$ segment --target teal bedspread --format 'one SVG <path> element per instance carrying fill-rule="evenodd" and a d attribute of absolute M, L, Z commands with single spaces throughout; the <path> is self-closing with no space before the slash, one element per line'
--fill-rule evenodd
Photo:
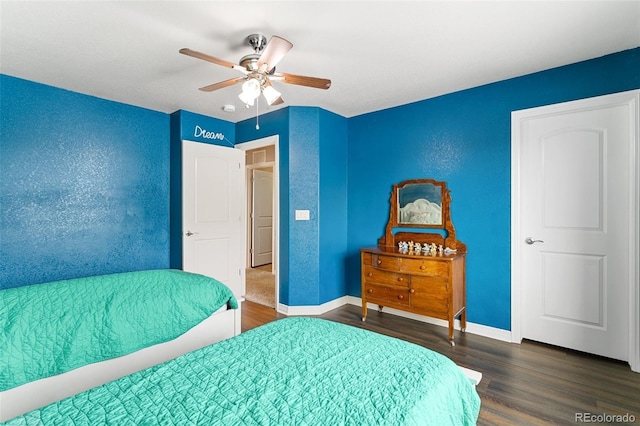
<path fill-rule="evenodd" d="M 9 289 L 0 291 L 0 392 L 28 382 L 58 374 L 91 363 L 124 355 L 154 344 L 165 342 L 177 337 L 196 325 L 225 304 L 237 309 L 237 302 L 229 288 L 212 278 L 176 270 L 151 270 L 68 280 Z"/>
<path fill-rule="evenodd" d="M 237 336 L 93 389 L 9 421 L 9 425 L 95 425 L 102 424 L 125 425 L 152 424 L 175 425 L 394 425 L 475 425 L 481 401 L 469 380 L 450 359 L 417 345 L 350 326 L 315 318 L 287 318 L 270 323 Z"/>

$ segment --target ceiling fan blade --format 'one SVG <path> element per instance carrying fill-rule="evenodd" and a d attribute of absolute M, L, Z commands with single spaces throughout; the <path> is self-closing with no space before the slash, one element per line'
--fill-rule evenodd
<path fill-rule="evenodd" d="M 232 68 L 247 74 L 248 72 L 245 68 L 237 64 L 206 54 L 187 48 L 183 48 L 179 50 L 179 52 L 188 56 L 204 60 L 228 68 Z"/>
<path fill-rule="evenodd" d="M 296 75 L 292 74 L 284 73 L 275 73 L 269 77 L 276 79 L 285 83 L 304 86 L 315 88 L 324 89 L 328 89 L 331 85 L 331 80 L 320 78 Z"/>
<path fill-rule="evenodd" d="M 211 92 L 220 89 L 245 81 L 247 79 L 244 77 L 239 77 L 235 78 L 216 83 L 206 86 L 199 88 L 199 90 L 207 92 Z"/>
<path fill-rule="evenodd" d="M 260 72 L 270 72 L 276 65 L 288 52 L 293 46 L 290 42 L 278 36 L 273 36 L 270 40 L 257 62 Z"/>

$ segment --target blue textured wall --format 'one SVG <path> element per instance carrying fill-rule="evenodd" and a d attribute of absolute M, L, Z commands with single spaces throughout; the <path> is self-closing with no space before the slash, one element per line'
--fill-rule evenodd
<path fill-rule="evenodd" d="M 235 143 L 235 124 L 227 121 L 205 116 L 187 111 L 182 110 L 177 112 L 179 119 L 180 134 L 181 140 L 185 140 L 206 143 L 223 146 L 233 147 Z"/>
<path fill-rule="evenodd" d="M 640 47 L 629 51 L 463 91 L 395 108 L 355 117 L 349 120 L 348 216 L 349 248 L 347 273 L 349 294 L 360 296 L 358 248 L 373 244 L 384 232 L 389 210 L 389 196 L 393 184 L 406 179 L 429 178 L 446 181 L 452 196 L 452 216 L 458 239 L 468 244 L 467 273 L 468 321 L 504 329 L 510 329 L 510 247 L 511 111 L 640 88 Z"/>
<path fill-rule="evenodd" d="M 320 195 L 319 214 L 320 223 L 319 230 L 319 304 L 324 303 L 346 295 L 347 291 L 345 271 L 347 251 L 347 150 L 348 145 L 347 132 L 347 118 L 325 111 L 320 109 L 319 113 L 320 125 L 319 160 L 320 167 L 319 186 Z"/>
<path fill-rule="evenodd" d="M 289 244 L 290 248 L 289 263 L 289 279 L 292 284 L 289 289 L 289 305 L 319 305 L 319 235 L 320 205 L 319 194 L 320 190 L 319 137 L 319 108 L 290 107 L 289 179 L 289 190 L 288 194 L 290 206 L 289 214 Z M 295 220 L 295 210 L 310 210 L 310 221 Z"/>
<path fill-rule="evenodd" d="M 182 237 L 182 130 L 180 125 L 181 121 L 181 111 L 176 111 L 170 115 L 170 153 L 169 164 L 170 170 L 169 189 L 170 193 L 169 204 L 169 267 L 175 269 L 182 269 L 183 262 L 182 257 L 183 244 Z"/>
<path fill-rule="evenodd" d="M 168 267 L 169 196 L 169 115 L 83 95 L 0 74 L 0 289 L 61 279 L 116 272 Z"/>

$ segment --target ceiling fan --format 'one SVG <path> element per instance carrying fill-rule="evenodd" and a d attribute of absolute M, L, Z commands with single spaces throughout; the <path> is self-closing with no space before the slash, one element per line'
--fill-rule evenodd
<path fill-rule="evenodd" d="M 266 37 L 261 34 L 251 34 L 246 39 L 247 43 L 253 48 L 254 52 L 241 58 L 237 64 L 186 48 L 180 49 L 180 53 L 240 71 L 244 75 L 202 87 L 198 90 L 209 92 L 241 83 L 243 90 L 239 97 L 247 107 L 252 106 L 258 97 L 262 93 L 269 105 L 278 105 L 284 102 L 280 93 L 272 86 L 272 81 L 277 81 L 285 83 L 328 90 L 332 82 L 327 79 L 276 72 L 275 68 L 277 64 L 288 52 L 294 46 L 290 42 L 278 36 L 273 36 L 268 43 Z"/>

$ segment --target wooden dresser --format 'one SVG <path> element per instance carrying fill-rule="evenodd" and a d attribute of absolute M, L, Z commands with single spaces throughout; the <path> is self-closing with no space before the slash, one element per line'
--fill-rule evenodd
<path fill-rule="evenodd" d="M 457 239 L 450 212 L 451 195 L 446 183 L 429 179 L 406 180 L 393 186 L 390 202 L 390 211 L 385 233 L 378 241 L 378 245 L 361 249 L 362 320 L 366 320 L 368 303 L 377 304 L 381 312 L 384 306 L 448 321 L 448 335 L 451 345 L 454 346 L 454 321 L 459 316 L 462 331 L 466 330 L 466 245 Z M 411 228 L 410 233 L 401 229 Z M 420 247 L 414 251 L 415 246 Z"/>
<path fill-rule="evenodd" d="M 367 303 L 378 304 L 380 310 L 385 306 L 448 321 L 448 334 L 450 342 L 454 346 L 453 327 L 455 318 L 460 317 L 462 332 L 466 327 L 465 253 L 445 255 L 437 254 L 433 255 L 427 254 L 413 255 L 400 252 L 397 247 L 378 246 L 361 249 L 361 273 L 363 322 L 367 315 Z"/>

